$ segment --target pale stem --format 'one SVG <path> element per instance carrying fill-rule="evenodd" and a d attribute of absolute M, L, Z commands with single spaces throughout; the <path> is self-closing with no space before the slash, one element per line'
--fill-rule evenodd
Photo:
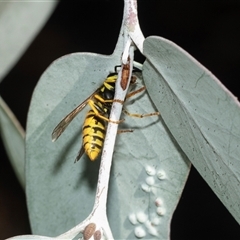
<path fill-rule="evenodd" d="M 137 8 L 137 0 L 124 0 L 125 6 L 124 17 L 126 29 L 127 30 L 129 35 L 134 43 L 137 47 L 139 51 L 143 54 L 143 43 L 145 39 L 140 28 L 138 17 Z"/>
<path fill-rule="evenodd" d="M 109 122 L 105 139 L 104 144 L 102 155 L 98 181 L 96 197 L 94 206 L 93 213 L 101 217 L 102 220 L 106 223 L 108 223 L 106 214 L 106 209 L 108 189 L 112 159 L 116 137 L 118 128 L 118 124 Z M 124 15 L 124 26 L 124 38 L 122 64 L 126 64 L 128 58 L 129 56 L 130 71 L 127 88 L 123 90 L 120 85 L 123 67 L 119 72 L 115 87 L 115 97 L 113 98 L 123 102 L 127 93 L 128 87 L 130 82 L 133 65 L 134 53 L 134 48 L 131 44 L 129 37 L 129 29 L 133 27 L 136 22 L 138 23 L 137 18 L 137 4 L 136 0 L 125 0 Z M 120 118 L 122 110 L 122 104 L 118 102 L 114 102 L 112 106 L 110 117 L 111 121 L 118 121 Z M 111 231 L 109 225 L 105 227 L 105 236 L 109 239 L 113 239 Z M 106 217 L 106 222 L 102 218 L 103 216 Z M 132 12 L 136 13 L 133 18 Z M 103 226 L 103 221 L 101 225 Z M 131 27 L 128 25 L 131 24 Z"/>

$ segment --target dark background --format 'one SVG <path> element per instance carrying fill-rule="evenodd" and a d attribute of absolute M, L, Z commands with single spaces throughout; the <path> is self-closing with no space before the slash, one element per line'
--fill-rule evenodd
<path fill-rule="evenodd" d="M 91 0 L 79 1 L 61 1 L 50 19 L 23 56 L 1 84 L 0 93 L 19 120 L 25 129 L 26 119 L 32 92 L 40 76 L 52 61 L 66 54 L 74 52 L 93 52 L 107 54 L 111 54 L 115 46 L 117 39 L 122 17 L 123 1 Z M 238 1 L 175 1 L 165 0 L 147 1 L 139 0 L 138 7 L 141 28 L 145 36 L 156 35 L 164 37 L 171 40 L 186 50 L 220 79 L 223 83 L 235 96 L 240 96 L 238 84 L 240 64 L 240 6 Z M 179 204 L 172 221 L 171 240 L 206 239 L 240 239 L 240 227 L 193 167 Z M 0 239 L 22 234 L 30 233 L 28 218 L 24 193 L 16 179 L 9 163 L 2 143 L 0 143 L 1 154 L 0 165 Z M 138 55 L 138 61 L 144 61 L 142 57 Z"/>

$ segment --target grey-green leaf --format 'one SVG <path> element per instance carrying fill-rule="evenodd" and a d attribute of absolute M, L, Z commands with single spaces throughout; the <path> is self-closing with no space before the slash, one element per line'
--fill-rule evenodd
<path fill-rule="evenodd" d="M 25 188 L 25 154 L 24 156 L 25 148 L 25 134 L 20 124 L 14 115 L 8 107 L 2 98 L 0 96 L 0 133 L 5 147 L 13 168 L 20 183 L 23 188 Z"/>
<path fill-rule="evenodd" d="M 100 161 L 92 162 L 84 155 L 77 164 L 73 163 L 82 143 L 81 130 L 85 115 L 89 108 L 88 106 L 74 119 L 65 131 L 55 143 L 51 143 L 51 133 L 60 120 L 85 99 L 102 84 L 107 75 L 114 70 L 114 66 L 120 64 L 121 51 L 117 50 L 110 56 L 87 53 L 76 53 L 65 56 L 55 61 L 43 74 L 34 92 L 32 99 L 28 116 L 26 144 L 26 172 L 28 209 L 33 233 L 50 236 L 55 236 L 63 233 L 78 224 L 90 214 L 93 206 L 98 175 Z M 120 129 L 134 129 L 134 133 L 122 133 L 117 138 L 111 174 L 108 202 L 108 217 L 111 228 L 116 239 L 135 239 L 134 231 L 140 228 L 144 230 L 148 239 L 169 239 L 170 222 L 188 175 L 190 164 L 158 116 L 141 119 L 124 116 L 125 122 L 119 125 Z M 143 93 L 128 101 L 126 107 L 130 112 L 147 113 L 155 111 L 147 94 Z"/>
<path fill-rule="evenodd" d="M 0 53 L 1 51 L 0 58 L 0 82 L 8 72 L 18 60 L 27 48 L 36 35 L 40 30 L 54 9 L 57 3 L 57 1 L 38 2 L 34 1 L 23 1 L 19 2 L 13 1 L 1 1 L 0 4 Z"/>
<path fill-rule="evenodd" d="M 220 83 L 218 79 L 185 51 L 175 44 L 165 39 L 158 37 L 148 37 L 144 43 L 144 54 L 147 58 L 143 68 L 143 76 L 150 95 L 154 103 L 161 113 L 165 123 L 181 147 L 195 167 L 238 222 L 240 224 L 240 176 L 239 172 L 240 166 L 240 112 L 239 103 L 235 97 Z"/>

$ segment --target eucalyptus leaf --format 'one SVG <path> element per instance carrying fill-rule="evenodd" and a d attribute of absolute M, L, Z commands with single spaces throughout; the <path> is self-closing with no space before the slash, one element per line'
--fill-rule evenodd
<path fill-rule="evenodd" d="M 81 145 L 81 128 L 86 112 L 90 109 L 87 107 L 75 118 L 55 144 L 51 142 L 51 132 L 61 119 L 75 107 L 90 95 L 95 89 L 101 85 L 106 77 L 120 62 L 120 55 L 105 56 L 87 53 L 76 53 L 58 59 L 44 72 L 34 92 L 28 116 L 26 144 L 26 158 L 27 196 L 31 225 L 34 234 L 53 236 L 60 234 L 75 226 L 87 217 L 93 206 L 99 166 L 99 160 L 91 163 L 86 155 L 76 164 L 72 164 Z M 154 230 L 140 223 L 135 226 L 131 224 L 128 218 L 129 213 L 137 214 L 143 212 L 150 220 L 161 221 L 156 228 L 159 235 L 166 239 L 169 234 L 169 226 L 172 215 L 180 196 L 189 171 L 189 164 L 184 155 L 166 130 L 161 120 L 157 117 L 138 119 L 127 117 L 126 121 L 119 128 L 131 128 L 135 129 L 133 133 L 123 133 L 119 135 L 117 140 L 110 184 L 108 206 L 108 213 L 110 225 L 116 238 L 129 239 L 134 239 L 134 227 L 141 225 L 146 228 L 147 233 Z M 151 112 L 155 111 L 148 97 L 145 93 L 142 97 L 136 96 L 138 100 L 128 106 L 128 110 L 141 113 Z M 162 199 L 163 217 L 158 216 L 155 203 L 155 199 Z M 147 174 L 147 165 L 157 173 L 151 176 Z M 148 186 L 150 192 L 143 191 L 144 186 Z"/>
<path fill-rule="evenodd" d="M 1 97 L 0 98 L 0 132 L 5 148 L 17 177 L 22 187 L 25 188 L 25 158 L 24 154 L 25 148 L 25 134 L 23 129 L 18 121 L 14 115 Z"/>
<path fill-rule="evenodd" d="M 240 176 L 239 172 L 240 166 L 240 112 L 239 103 L 235 97 L 222 85 L 216 77 L 186 52 L 174 43 L 163 38 L 157 37 L 148 37 L 144 43 L 144 54 L 147 59 L 144 64 L 143 69 L 143 77 L 151 98 L 159 111 L 160 111 L 165 123 L 182 149 L 199 172 L 215 193 L 238 222 L 240 224 Z"/>
<path fill-rule="evenodd" d="M 19 59 L 36 35 L 40 30 L 47 20 L 55 8 L 58 1 L 37 2 L 35 1 L 1 1 L 0 4 L 0 53 L 1 51 L 0 58 L 0 82 L 8 72 Z"/>

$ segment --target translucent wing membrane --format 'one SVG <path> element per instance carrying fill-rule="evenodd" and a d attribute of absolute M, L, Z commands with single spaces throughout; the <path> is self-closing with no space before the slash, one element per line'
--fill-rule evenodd
<path fill-rule="evenodd" d="M 95 94 L 99 91 L 100 88 L 99 88 L 94 92 L 86 99 L 79 105 L 66 116 L 65 116 L 55 128 L 52 133 L 52 140 L 53 142 L 57 140 L 71 122 L 83 108 L 87 105 L 89 101 L 93 96 Z"/>

